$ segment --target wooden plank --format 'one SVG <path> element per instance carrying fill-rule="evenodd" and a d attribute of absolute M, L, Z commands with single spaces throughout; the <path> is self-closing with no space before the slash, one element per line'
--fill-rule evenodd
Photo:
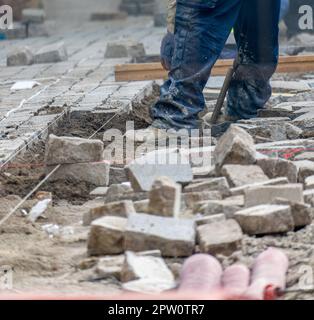
<path fill-rule="evenodd" d="M 165 79 L 167 76 L 167 72 L 165 71 L 160 63 L 141 63 L 137 64 L 124 64 L 115 66 L 115 77 L 116 81 L 120 82 L 125 81 L 139 81 L 148 80 Z M 306 56 L 280 56 L 278 67 L 276 73 L 289 73 L 298 72 L 296 73 L 309 72 L 314 71 L 314 55 L 310 55 Z M 212 70 L 212 76 L 224 76 L 232 65 L 234 60 L 218 60 Z"/>

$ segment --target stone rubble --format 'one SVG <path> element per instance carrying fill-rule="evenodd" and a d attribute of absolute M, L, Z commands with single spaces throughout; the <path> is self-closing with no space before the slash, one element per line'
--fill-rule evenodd
<path fill-rule="evenodd" d="M 135 160 L 131 163 L 125 167 L 126 172 L 127 176 L 131 183 L 133 189 L 138 192 L 141 191 L 150 191 L 153 184 L 156 178 L 163 176 L 167 176 L 175 182 L 182 183 L 190 183 L 193 179 L 193 175 L 191 166 L 188 160 L 183 157 L 179 156 L 175 153 L 170 152 L 163 154 L 159 157 L 158 151 L 157 153 L 151 153 Z"/>
<path fill-rule="evenodd" d="M 224 165 L 221 170 L 221 174 L 226 177 L 231 187 L 238 187 L 249 184 L 254 183 L 263 182 L 269 180 L 268 178 L 260 167 L 256 165 L 246 165 L 248 166 L 240 165 Z"/>
<path fill-rule="evenodd" d="M 163 216 L 167 217 L 178 217 L 180 212 L 181 206 L 181 185 L 175 183 L 167 177 L 161 177 L 156 179 L 149 193 L 149 199 L 148 210 L 151 214 Z"/>
<path fill-rule="evenodd" d="M 121 281 L 126 282 L 143 279 L 159 279 L 164 281 L 168 281 L 173 287 L 175 281 L 174 277 L 172 273 L 162 258 L 153 256 L 137 254 L 133 252 L 127 251 L 125 254 L 125 259 L 121 274 Z"/>
<path fill-rule="evenodd" d="M 287 185 L 269 186 L 253 187 L 248 189 L 244 191 L 245 205 L 246 207 L 250 207 L 262 204 L 272 203 L 276 198 L 282 198 L 297 202 L 303 203 L 303 184 L 285 184 Z"/>
<path fill-rule="evenodd" d="M 256 150 L 254 144 L 253 138 L 243 129 L 235 125 L 231 125 L 227 131 L 220 139 L 217 144 L 213 154 L 214 158 L 214 162 L 218 170 L 222 168 L 225 164 L 237 164 L 248 165 L 256 163 Z"/>
<path fill-rule="evenodd" d="M 92 256 L 119 254 L 124 252 L 124 243 L 126 228 L 128 221 L 126 218 L 110 216 L 106 216 L 93 221 L 91 224 L 90 235 L 89 233 L 87 246 L 88 250 L 88 254 Z"/>
<path fill-rule="evenodd" d="M 104 148 L 103 143 L 99 140 L 91 140 L 79 138 L 65 137 L 58 137 L 51 134 L 49 137 L 46 150 L 45 159 L 46 165 L 69 164 L 81 163 L 102 161 Z"/>
<path fill-rule="evenodd" d="M 125 249 L 136 252 L 141 251 L 159 249 L 164 257 L 185 257 L 193 254 L 195 245 L 195 224 L 193 220 L 164 217 L 154 216 L 146 214 L 129 214 L 125 236 Z"/>
<path fill-rule="evenodd" d="M 25 46 L 26 47 L 16 48 L 14 49 L 8 53 L 7 58 L 7 66 L 18 66 L 31 65 L 34 61 L 34 55 L 30 48 Z"/>
<path fill-rule="evenodd" d="M 143 43 L 141 43 L 133 41 L 127 41 L 123 40 L 125 41 L 116 41 L 108 43 L 105 55 L 105 58 L 111 59 L 124 58 L 128 57 L 133 58 L 141 58 L 145 56 L 146 55 L 145 50 Z"/>
<path fill-rule="evenodd" d="M 208 224 L 202 225 L 197 228 L 197 237 L 201 252 L 216 255 L 218 254 L 229 255 L 236 251 L 240 248 L 242 237 L 243 235 L 240 227 L 235 220 L 230 219 L 225 221 L 215 222 Z"/>
<path fill-rule="evenodd" d="M 54 135 L 50 135 L 47 143 L 45 155 L 45 161 L 46 167 L 45 172 L 47 176 L 54 170 L 57 165 L 61 165 L 55 173 L 49 178 L 51 182 L 67 180 L 79 182 L 82 181 L 100 187 L 109 185 L 110 163 L 109 163 L 103 159 L 103 153 L 104 147 L 102 142 L 98 140 L 91 140 L 79 138 L 65 137 L 58 137 Z"/>
<path fill-rule="evenodd" d="M 34 58 L 34 63 L 39 64 L 50 63 L 54 63 L 66 61 L 68 58 L 67 50 L 64 43 L 63 42 L 59 42 L 59 43 L 52 44 L 44 47 L 40 49 L 35 53 Z"/>
<path fill-rule="evenodd" d="M 90 225 L 93 221 L 105 216 L 114 216 L 127 218 L 128 214 L 132 213 L 136 213 L 134 206 L 132 201 L 126 200 L 123 201 L 108 203 L 102 206 L 90 209 L 83 217 L 83 225 L 86 226 Z"/>
<path fill-rule="evenodd" d="M 251 235 L 261 235 L 287 232 L 294 230 L 294 221 L 291 212 L 290 206 L 286 205 L 273 205 L 265 204 L 255 206 L 239 211 L 235 213 L 234 217 L 241 227 L 244 233 Z"/>
<path fill-rule="evenodd" d="M 62 165 L 47 181 L 48 192 L 58 182 L 70 189 L 82 184 L 88 186 L 83 192 L 88 201 L 81 205 L 81 199 L 71 199 L 77 204 L 74 209 L 80 220 L 69 232 L 75 232 L 65 240 L 74 245 L 76 239 L 87 244 L 88 267 L 101 279 L 115 278 L 125 291 L 157 293 L 175 288 L 174 273 L 179 274 L 182 259 L 200 251 L 233 260 L 242 254 L 253 254 L 264 246 L 277 245 L 293 250 L 297 247 L 293 241 L 287 245 L 286 239 L 306 238 L 313 225 L 314 189 L 314 118 L 313 75 L 307 74 L 298 81 L 273 81 L 274 88 L 280 94 L 272 97 L 265 109 L 259 111 L 258 118 L 238 121 L 221 136 L 214 137 L 203 153 L 208 162 L 199 164 L 191 163 L 190 158 L 199 152 L 199 148 L 143 151 L 131 162 L 115 165 L 105 161 L 103 141 L 49 135 L 46 145 L 45 174 L 49 174 L 58 165 Z M 146 57 L 145 49 L 151 50 L 147 40 L 158 35 L 134 20 L 126 34 L 119 32 L 104 40 L 102 33 L 87 30 L 82 39 L 90 41 L 84 51 L 79 48 L 74 35 L 57 43 L 58 37 L 27 41 L 25 25 L 15 22 L 16 28 L 6 34 L 8 38 L 24 38 L 25 47 L 14 47 L 1 55 L 11 68 L 3 67 L 2 83 L 20 80 L 44 79 L 39 86 L 23 92 L 7 92 L 5 84 L 1 90 L 0 161 L 4 163 L 10 155 L 22 147 L 57 118 L 60 112 L 69 109 L 67 120 L 76 121 L 84 114 L 97 117 L 97 123 L 105 123 L 109 116 L 126 110 L 137 115 L 146 113 L 151 102 L 141 103 L 147 92 L 151 92 L 154 85 L 143 82 L 117 83 L 113 81 L 113 66 Z M 42 210 L 31 211 L 40 202 L 53 197 L 42 195 L 18 213 L 18 219 L 30 219 L 33 226 L 50 217 L 50 211 L 62 201 L 54 197 L 39 219 Z M 153 0 L 123 0 L 121 6 L 131 14 L 155 13 L 155 24 L 164 24 L 164 12 L 153 5 Z M 28 35 L 53 33 L 43 11 L 25 11 L 23 20 L 29 24 Z M 98 13 L 94 15 L 93 20 L 125 19 L 126 13 Z M 90 136 L 83 134 L 76 127 L 73 136 Z M 137 142 L 147 142 L 148 138 L 144 133 Z M 10 170 L 3 175 L 7 179 L 12 179 Z M 255 251 L 246 244 L 256 242 Z M 64 229 L 54 221 L 52 227 Z M 16 110 L 23 98 L 26 103 Z M 51 127 L 51 132 L 63 132 Z M 308 239 L 302 246 L 310 246 Z M 207 101 L 209 111 L 212 103 Z"/>

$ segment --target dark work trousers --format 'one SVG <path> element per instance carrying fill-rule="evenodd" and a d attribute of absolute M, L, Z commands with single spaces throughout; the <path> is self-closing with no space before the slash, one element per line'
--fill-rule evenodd
<path fill-rule="evenodd" d="M 194 129 L 199 127 L 198 115 L 205 107 L 203 91 L 210 75 L 211 70 L 222 51 L 229 35 L 233 27 L 238 49 L 238 60 L 240 64 L 230 86 L 226 111 L 227 115 L 240 119 L 247 119 L 256 117 L 258 109 L 262 108 L 271 96 L 271 89 L 269 81 L 275 71 L 278 61 L 278 43 L 280 7 L 281 0 L 177 0 L 177 6 L 175 32 L 175 46 L 168 80 L 162 86 L 160 99 L 151 109 L 152 119 L 163 124 L 161 127 L 179 129 Z"/>

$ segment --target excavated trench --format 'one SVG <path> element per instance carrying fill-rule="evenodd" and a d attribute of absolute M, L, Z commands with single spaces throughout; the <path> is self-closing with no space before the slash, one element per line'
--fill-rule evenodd
<path fill-rule="evenodd" d="M 134 124 L 134 130 L 141 129 L 148 127 L 148 112 L 140 112 L 137 110 L 148 110 L 148 108 L 156 99 L 159 93 L 158 86 L 156 86 L 150 95 L 143 98 L 140 102 L 134 103 L 133 110 L 116 115 L 112 120 L 114 113 L 70 113 L 59 121 L 58 125 L 49 130 L 49 134 L 72 137 L 88 138 L 94 135 L 93 139 L 103 140 L 104 131 L 111 129 L 118 129 L 124 134 L 126 130 L 126 122 L 131 120 Z M 45 163 L 44 165 L 46 139 L 39 139 L 24 152 L 20 154 L 4 168 L 0 171 L 0 197 L 11 195 L 16 195 L 24 198 L 45 176 Z M 60 200 L 68 200 L 70 203 L 81 204 L 89 199 L 89 193 L 97 186 L 84 182 L 80 182 L 67 180 L 52 182 L 48 181 L 41 186 L 40 190 L 52 192 L 55 201 Z M 110 183 L 115 183 L 120 181 L 124 177 L 116 177 L 115 173 L 111 174 Z M 111 142 L 104 142 L 104 147 Z"/>

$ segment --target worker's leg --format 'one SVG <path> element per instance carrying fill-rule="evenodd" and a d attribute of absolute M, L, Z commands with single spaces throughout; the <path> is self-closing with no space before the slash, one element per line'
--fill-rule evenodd
<path fill-rule="evenodd" d="M 154 105 L 151 111 L 151 115 L 155 122 L 155 126 L 161 128 L 185 128 L 192 129 L 198 127 L 198 113 L 204 109 L 205 103 L 202 92 L 210 74 L 212 68 L 223 48 L 226 40 L 238 16 L 241 0 L 178 0 L 177 7 L 175 29 L 175 48 L 168 80 L 162 87 L 160 100 Z"/>
<path fill-rule="evenodd" d="M 265 104 L 271 96 L 271 87 L 269 81 L 275 71 L 278 61 L 278 38 L 279 28 L 278 28 L 280 9 L 280 0 L 243 0 L 242 7 L 235 28 L 235 35 L 238 46 L 240 65 L 231 83 L 228 95 L 228 104 L 226 112 L 229 116 L 242 119 L 248 119 L 256 116 L 258 109 L 263 108 Z"/>

